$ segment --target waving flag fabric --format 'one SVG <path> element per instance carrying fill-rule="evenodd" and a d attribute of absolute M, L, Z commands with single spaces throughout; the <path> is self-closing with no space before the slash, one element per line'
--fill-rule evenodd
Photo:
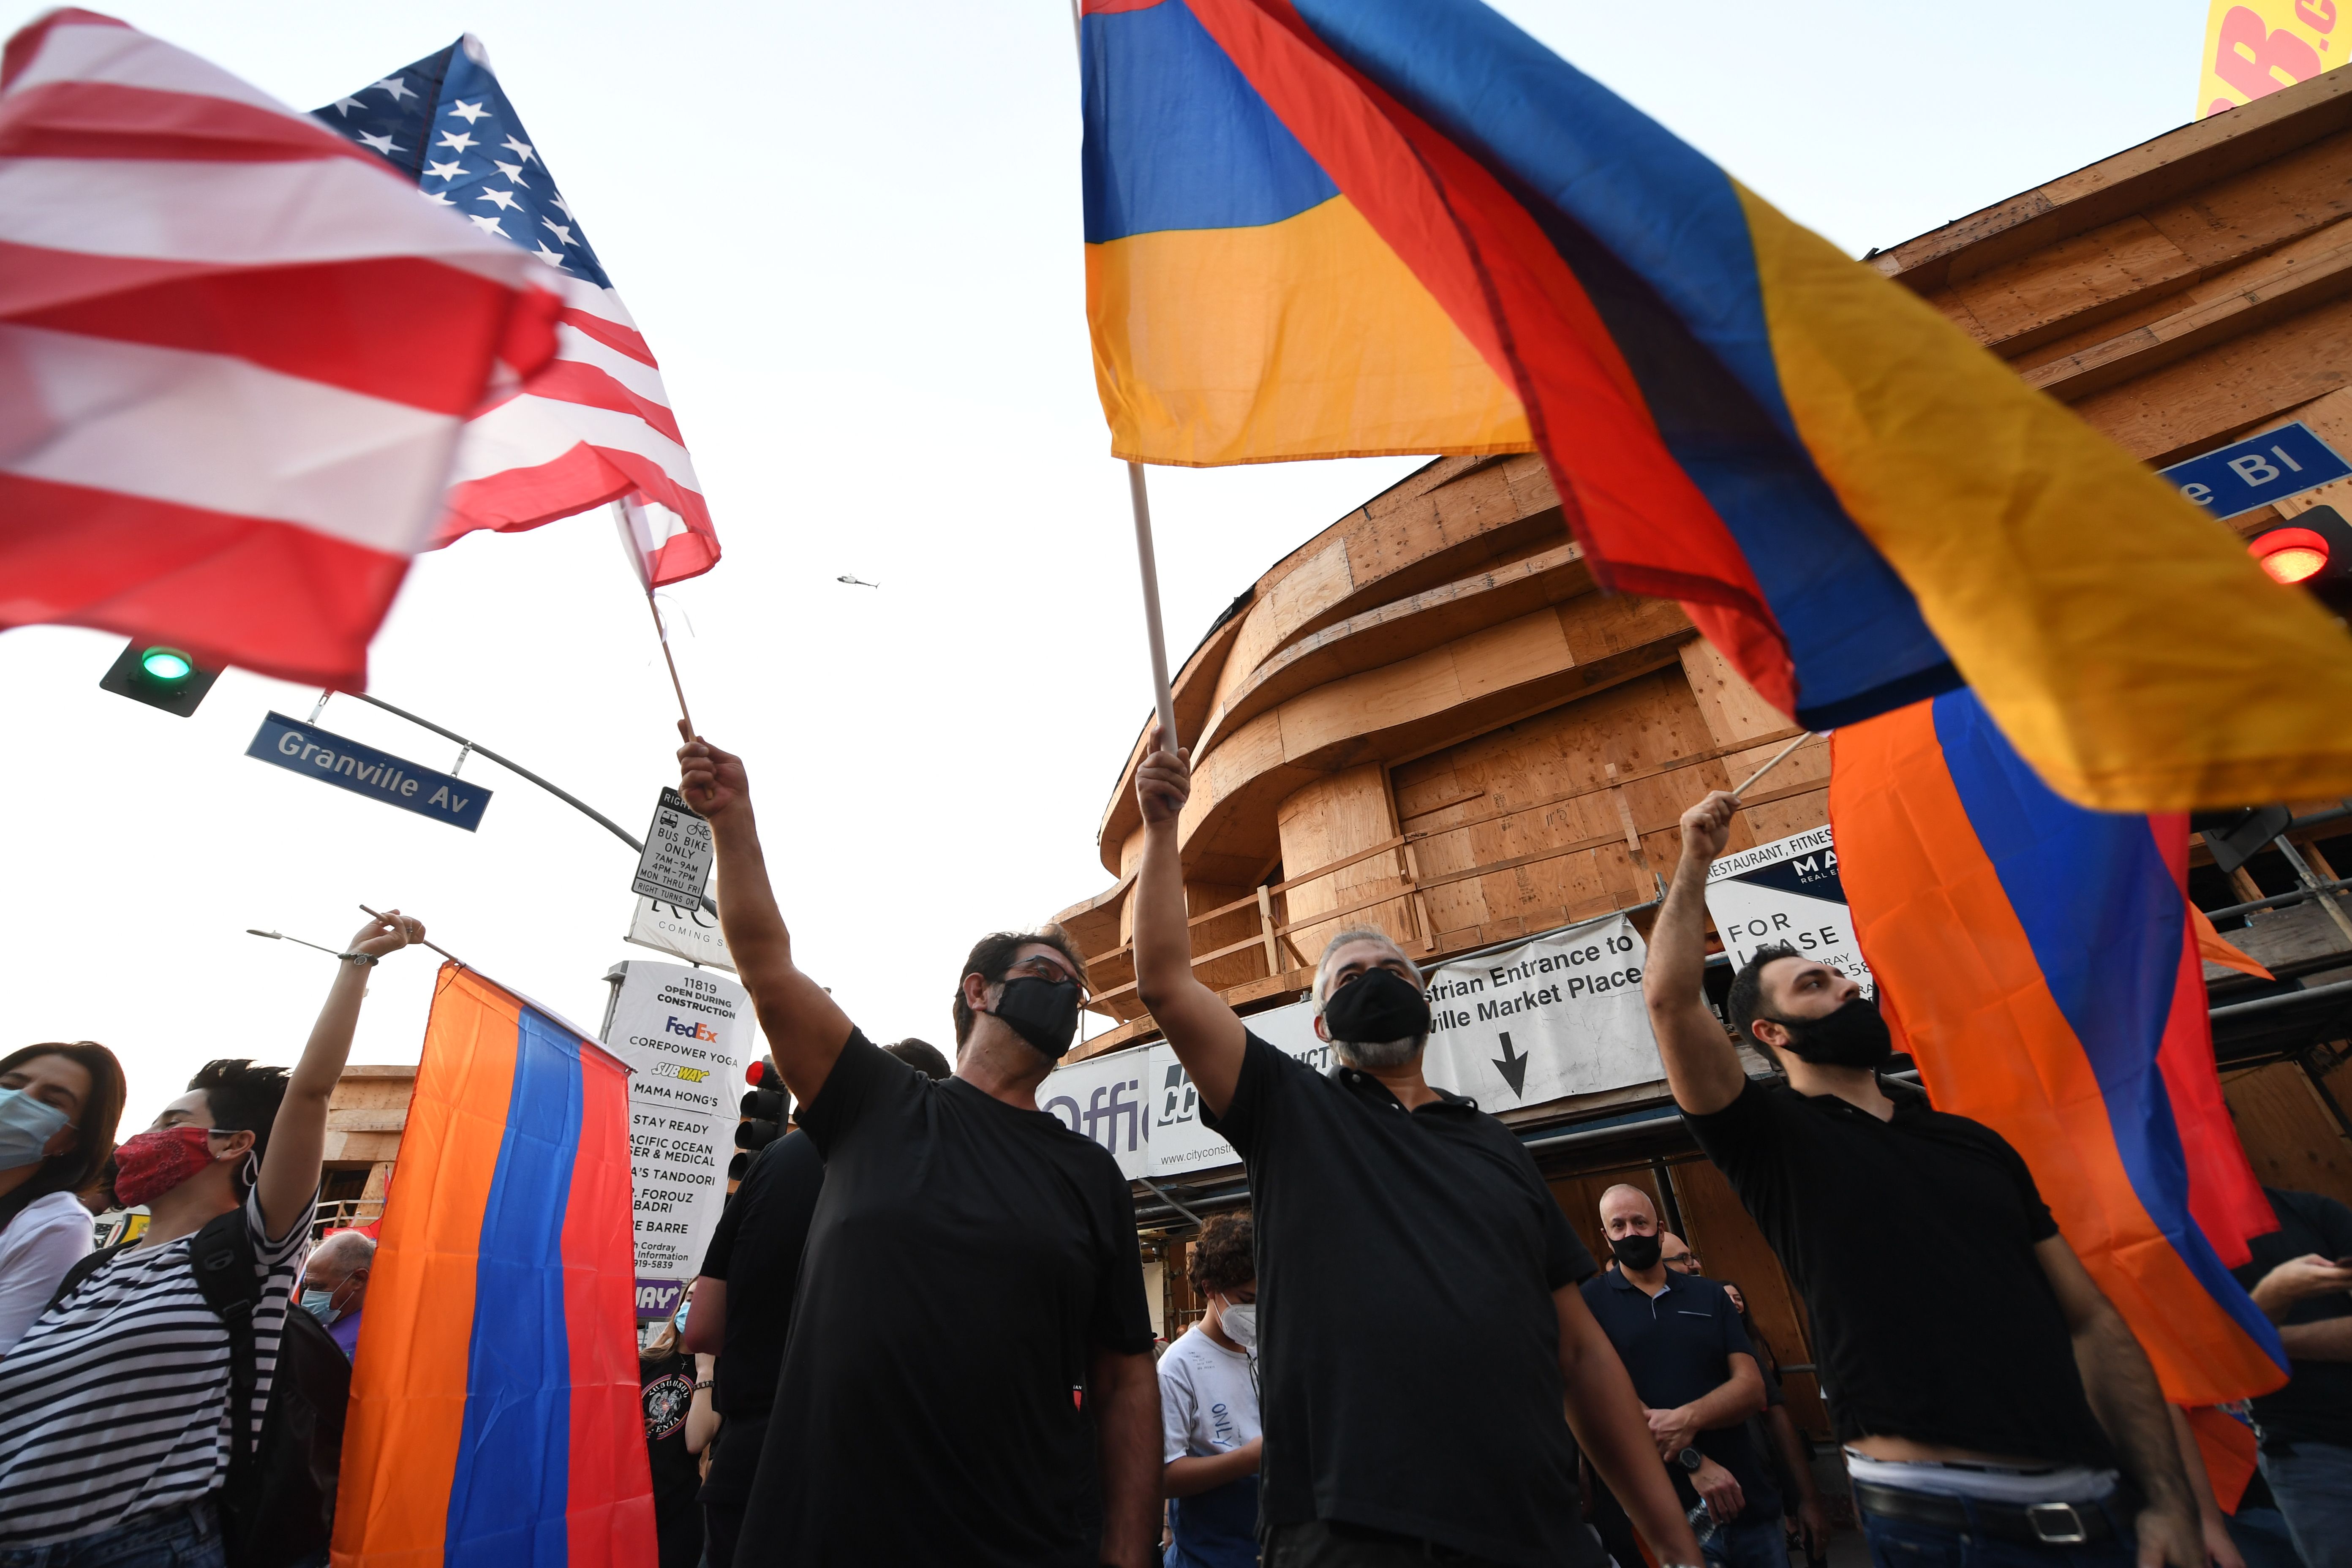
<path fill-rule="evenodd" d="M 481 43 L 469 35 L 446 48 L 313 111 L 316 118 L 388 162 L 434 203 L 463 215 L 479 229 L 541 258 L 564 299 L 555 357 L 517 392 L 478 416 L 467 428 L 438 543 L 474 530 L 525 530 L 636 492 L 667 530 L 656 566 L 655 587 L 709 572 L 720 557 L 718 539 L 656 361 L 497 79 Z"/>
<path fill-rule="evenodd" d="M 2208 1405 L 2261 1393 L 2284 1382 L 2286 1366 L 2275 1329 L 2227 1272 L 2249 1255 L 2245 1238 L 2276 1227 L 2228 1117 L 2215 1071 L 2196 923 L 2187 914 L 2187 819 L 2090 812 L 2057 797 L 2010 747 L 1972 694 L 1961 690 L 1835 732 L 1830 809 L 1855 930 L 1899 1043 L 1915 1059 L 1936 1106 L 1990 1124 L 2016 1146 L 2084 1264 L 2137 1332 L 2173 1403 Z"/>
<path fill-rule="evenodd" d="M 1609 586 L 1678 600 L 1763 696 L 1809 727 L 1828 728 L 1969 683 L 2044 778 L 2083 804 L 2145 810 L 2338 793 L 2352 783 L 2352 642 L 2320 612 L 2264 579 L 2232 537 L 1905 290 L 1786 219 L 1708 161 L 1475 0 L 1083 0 L 1086 230 L 1096 372 L 1117 455 L 1141 461 L 1206 464 L 1401 451 L 1541 450 L 1596 574 Z"/>
<path fill-rule="evenodd" d="M 364 685 L 366 648 L 415 552 L 428 542 L 462 426 L 499 374 L 533 369 L 549 357 L 556 299 L 539 286 L 547 274 L 446 215 L 427 211 L 365 154 L 218 68 L 103 16 L 55 11 L 11 37 L 0 72 L 0 626 L 61 622 L 148 637 L 288 679 L 351 688 Z"/>
<path fill-rule="evenodd" d="M 638 1394 L 626 1068 L 600 1046 L 472 972 L 445 963 L 440 973 L 355 1357 L 331 1560 L 340 1568 L 646 1568 L 656 1556 L 651 1485 Z"/>

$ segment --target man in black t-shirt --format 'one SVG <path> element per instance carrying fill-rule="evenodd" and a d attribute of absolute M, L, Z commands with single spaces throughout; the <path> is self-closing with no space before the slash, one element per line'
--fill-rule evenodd
<path fill-rule="evenodd" d="M 1813 1323 L 1816 1363 L 1874 1553 L 1883 1561 L 1957 1560 L 1971 1539 L 2126 1564 L 2205 1568 L 2199 1521 L 2158 1385 L 2145 1352 L 2062 1237 L 2021 1156 L 1990 1127 L 1931 1109 L 1918 1091 L 1877 1076 L 1891 1049 L 1887 1026 L 1855 981 L 1786 948 L 1763 950 L 1736 976 L 1728 1004 L 1733 1024 L 1783 1067 L 1785 1088 L 1749 1080 L 1703 994 L 1706 868 L 1726 847 L 1737 798 L 1717 791 L 1682 816 L 1683 856 L 1650 939 L 1643 990 L 1671 1089 L 1703 1151 L 1723 1170 L 1803 1296 Z M 2138 1494 L 2116 1482 L 2117 1460 Z"/>
<path fill-rule="evenodd" d="M 2352 1208 L 2318 1194 L 2264 1188 L 2282 1228 L 2251 1239 L 2252 1260 L 2233 1272 L 2261 1309 L 2277 1323 L 2291 1363 L 2291 1379 L 2284 1386 L 2252 1401 L 2252 1414 L 2261 1438 L 2260 1467 L 2307 1568 L 2352 1568 Z"/>
<path fill-rule="evenodd" d="M 1191 788 L 1186 762 L 1155 739 L 1136 782 L 1148 837 L 1132 903 L 1139 995 L 1192 1077 L 1213 1128 L 1232 1142 L 1248 1167 L 1256 1237 L 1263 1455 L 1260 1527 L 1268 1568 L 1351 1568 L 1423 1561 L 1576 1568 L 1600 1563 L 1599 1545 L 1580 1517 L 1571 1432 L 1669 1568 L 1699 1558 L 1625 1373 L 1576 1288 L 1593 1266 L 1518 1139 L 1468 1100 L 1426 1085 L 1420 1066 L 1431 1018 L 1416 969 L 1386 934 L 1344 931 L 1324 952 L 1314 987 L 1318 1034 L 1332 1043 L 1339 1065 L 1320 1076 L 1250 1033 L 1217 994 L 1195 980 L 1175 819 Z"/>
<path fill-rule="evenodd" d="M 723 1418 L 698 1498 L 705 1512 L 707 1568 L 730 1568 L 767 1427 L 792 1321 L 793 1292 L 812 1217 L 824 1183 L 824 1162 L 812 1139 L 796 1128 L 761 1152 L 727 1204 L 706 1252 L 683 1338 L 685 1349 L 715 1355 L 713 1406 Z M 950 1076 L 946 1060 L 926 1042 L 908 1038 L 883 1048 L 935 1080 Z"/>
<path fill-rule="evenodd" d="M 1129 1186 L 1108 1151 L 1034 1107 L 1034 1091 L 1074 1037 L 1084 966 L 1060 932 L 998 933 L 973 949 L 955 994 L 956 1075 L 937 1082 L 866 1040 L 824 990 L 797 968 L 766 871 L 741 761 L 695 738 L 680 749 L 681 795 L 711 825 L 724 900 L 721 928 L 825 1176 L 810 1221 L 782 1370 L 736 1548 L 734 1568 L 919 1568 L 973 1564 L 1000 1568 L 1146 1568 L 1159 1536 L 1160 1423 L 1158 1387 Z"/>

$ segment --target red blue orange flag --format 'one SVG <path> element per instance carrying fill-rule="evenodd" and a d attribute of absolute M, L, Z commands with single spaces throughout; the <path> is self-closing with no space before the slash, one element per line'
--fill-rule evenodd
<path fill-rule="evenodd" d="M 2085 811 L 2057 796 L 2014 752 L 1971 693 L 1959 690 L 1835 732 L 1830 812 L 1854 927 L 1900 1048 L 1910 1052 L 1937 1108 L 1975 1118 L 2002 1133 L 2025 1159 L 2067 1238 L 2144 1345 L 2172 1402 L 2210 1405 L 2263 1392 L 2285 1381 L 2278 1332 L 2227 1271 L 2247 1258 L 2246 1237 L 2276 1227 L 2221 1099 L 2197 931 L 2186 896 L 2187 819 Z"/>
<path fill-rule="evenodd" d="M 1676 600 L 1761 694 L 1810 729 L 1851 722 L 1967 684 L 2045 781 L 2081 805 L 2140 812 L 2337 794 L 2352 785 L 2352 642 L 2317 607 L 2264 577 L 2234 537 L 1903 289 L 1795 225 L 1704 157 L 1475 0 L 1081 0 L 1087 296 L 1098 389 L 1118 455 L 1139 462 L 1209 465 L 1383 453 L 1540 450 L 1597 578 L 1606 586 Z"/>
<path fill-rule="evenodd" d="M 445 963 L 440 973 L 355 1357 L 331 1560 L 340 1568 L 648 1568 L 657 1551 L 635 1359 L 632 1197 L 625 1068 L 595 1043 L 472 972 Z"/>

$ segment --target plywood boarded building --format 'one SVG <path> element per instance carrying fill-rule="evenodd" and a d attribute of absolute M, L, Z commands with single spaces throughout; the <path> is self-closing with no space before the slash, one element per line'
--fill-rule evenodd
<path fill-rule="evenodd" d="M 1677 857 L 1677 816 L 1711 788 L 1728 787 L 1796 732 L 1735 677 L 1675 605 L 1598 593 L 1538 458 L 1441 458 L 1311 537 L 1255 581 L 1185 661 L 1175 687 L 1179 724 L 1197 756 L 1195 795 L 1181 825 L 1197 973 L 1244 1013 L 1296 999 L 1327 936 L 1344 924 L 1377 923 L 1429 961 L 1654 900 Z M 2352 456 L 2352 72 L 2337 71 L 2180 130 L 1865 259 L 2135 455 L 2159 467 L 2296 418 Z M 2233 1109 L 2264 1179 L 2352 1197 L 2345 1037 L 2351 1033 L 2351 915 L 2311 889 L 2352 869 L 2352 812 L 2336 802 L 2296 802 L 2284 839 L 2226 875 L 2201 848 L 2191 891 L 2241 945 L 2275 963 L 2274 984 L 2213 970 L 2216 1029 Z M 1509 1112 L 1589 1240 L 1600 1187 L 1622 1178 L 1648 1186 L 1715 1275 L 1739 1279 L 1785 1361 L 1809 1363 L 1800 1309 L 1757 1232 L 1673 1118 L 1661 1084 Z M 1105 1029 L 1086 1048 L 1100 1052 L 1154 1037 L 1133 988 L 1129 899 L 1141 841 L 1129 756 L 1100 821 L 1099 849 L 1111 886 L 1061 915 L 1092 960 Z M 1810 742 L 1748 799 L 1733 847 L 1782 837 L 1825 822 L 1828 756 Z M 2352 508 L 2352 480 L 2234 521 L 2244 533 L 2316 503 Z M 1186 1222 L 1159 1194 L 1141 1194 L 1139 1212 L 1180 1240 Z M 1233 1182 L 1178 1194 L 1191 1209 L 1244 1199 Z M 1790 1385 L 1807 1426 L 1826 1430 L 1800 1378 Z"/>

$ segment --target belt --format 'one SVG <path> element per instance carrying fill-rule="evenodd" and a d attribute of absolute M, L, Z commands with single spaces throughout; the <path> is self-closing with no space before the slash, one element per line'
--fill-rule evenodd
<path fill-rule="evenodd" d="M 2125 1495 L 2121 1489 L 2101 1500 L 2017 1504 L 1974 1498 L 1964 1499 L 1896 1489 L 1857 1480 L 1852 1484 L 1855 1503 L 1863 1511 L 1886 1519 L 1930 1524 L 2022 1544 L 2063 1547 L 2101 1543 L 2123 1538 L 2125 1532 L 2109 1515 L 2106 1504 L 2118 1502 Z"/>

